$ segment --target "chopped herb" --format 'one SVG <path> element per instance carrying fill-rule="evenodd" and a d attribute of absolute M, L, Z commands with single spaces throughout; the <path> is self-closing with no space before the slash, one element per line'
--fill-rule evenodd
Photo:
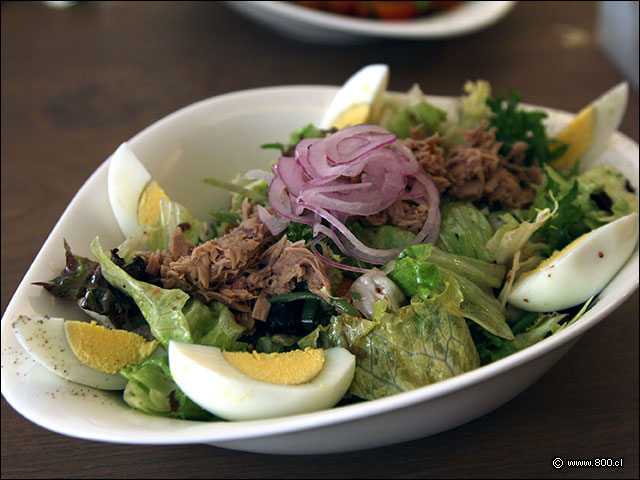
<path fill-rule="evenodd" d="M 541 111 L 527 111 L 517 107 L 523 98 L 517 91 L 509 90 L 507 101 L 501 94 L 494 99 L 487 99 L 487 105 L 491 108 L 493 115 L 488 128 L 497 127 L 496 139 L 503 142 L 500 153 L 507 156 L 515 142 L 522 141 L 529 145 L 524 162 L 525 166 L 531 166 L 537 162 L 542 165 L 562 155 L 566 150 L 567 146 L 554 139 L 547 136 L 546 129 L 543 120 L 549 115 Z"/>

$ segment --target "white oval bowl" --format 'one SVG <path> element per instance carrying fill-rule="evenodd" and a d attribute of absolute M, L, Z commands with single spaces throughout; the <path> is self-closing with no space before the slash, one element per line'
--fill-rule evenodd
<path fill-rule="evenodd" d="M 317 454 L 366 449 L 419 438 L 450 429 L 479 417 L 504 404 L 536 381 L 589 329 L 608 316 L 638 288 L 638 246 L 627 263 L 600 295 L 597 304 L 576 324 L 535 345 L 499 361 L 445 381 L 386 398 L 312 413 L 267 420 L 240 422 L 200 422 L 175 420 L 147 415 L 129 408 L 118 393 L 109 393 L 70 383 L 40 367 L 22 350 L 11 329 L 10 319 L 18 314 L 59 316 L 69 319 L 83 317 L 75 303 L 56 299 L 31 282 L 52 279 L 62 269 L 64 260 L 63 238 L 67 240 L 75 253 L 89 257 L 89 242 L 98 234 L 105 249 L 117 246 L 124 239 L 109 206 L 107 191 L 108 159 L 94 172 L 71 201 L 32 264 L 5 311 L 2 321 L 2 394 L 19 413 L 40 426 L 62 434 L 90 440 L 136 444 L 170 444 L 203 443 L 232 449 L 279 454 Z M 172 198 L 186 205 L 195 216 L 206 218 L 210 209 L 229 200 L 226 193 L 199 182 L 207 175 L 229 180 L 250 168 L 267 168 L 278 152 L 259 148 L 260 144 L 287 140 L 291 131 L 308 123 L 316 123 L 339 88 L 320 86 L 291 86 L 248 90 L 207 99 L 184 108 L 151 125 L 129 141 L 134 152 Z M 638 191 L 638 144 L 617 132 L 599 160 L 610 162 L 624 173 Z M 550 115 L 548 122 L 551 133 L 572 119 L 569 113 L 546 109 Z M 453 101 L 445 97 L 428 97 L 435 104 L 448 109 Z"/>

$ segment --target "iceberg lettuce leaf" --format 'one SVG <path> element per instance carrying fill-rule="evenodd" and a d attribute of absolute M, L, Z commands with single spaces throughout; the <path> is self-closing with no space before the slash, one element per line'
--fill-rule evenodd
<path fill-rule="evenodd" d="M 429 262 L 449 269 L 472 280 L 481 287 L 498 288 L 502 283 L 506 270 L 504 266 L 462 255 L 448 253 L 432 245 L 420 244 L 407 247 L 407 251 L 418 249 L 430 249 L 430 255 L 423 256 L 427 254 L 422 252 L 423 259 L 429 258 Z M 415 236 L 413 233 L 391 225 L 387 225 L 372 227 L 364 227 L 354 223 L 352 230 L 356 236 L 368 246 L 380 249 L 387 249 L 400 248 L 409 245 Z"/>
<path fill-rule="evenodd" d="M 447 116 L 446 112 L 436 107 L 425 100 L 416 104 L 408 106 L 402 110 L 392 115 L 386 122 L 385 127 L 400 138 L 406 138 L 411 136 L 411 129 L 416 128 L 422 130 L 425 135 L 430 136 L 437 132 L 440 124 L 446 120 Z"/>
<path fill-rule="evenodd" d="M 440 232 L 436 245 L 443 250 L 450 253 L 462 255 L 489 262 L 495 261 L 495 253 L 487 249 L 486 245 L 493 235 L 493 230 L 486 217 L 470 202 L 459 201 L 455 202 L 443 202 L 440 209 L 442 217 Z"/>
<path fill-rule="evenodd" d="M 501 286 L 507 269 L 502 265 L 488 262 L 465 256 L 448 253 L 441 250 L 434 246 L 428 261 L 438 266 L 445 268 L 472 281 L 481 288 L 497 288 Z"/>
<path fill-rule="evenodd" d="M 491 117 L 492 112 L 487 104 L 487 100 L 491 98 L 491 87 L 489 82 L 485 80 L 478 80 L 477 82 L 467 81 L 463 87 L 466 94 L 461 97 L 458 110 L 458 124 L 461 129 L 466 130 L 473 130 L 484 120 L 488 121 Z"/>
<path fill-rule="evenodd" d="M 496 298 L 493 293 L 478 287 L 475 283 L 468 279 L 444 268 L 440 267 L 445 281 L 451 282 L 454 280 L 458 283 L 464 299 L 460 306 L 460 313 L 466 318 L 475 322 L 489 332 L 502 338 L 510 340 L 515 337 L 506 321 L 502 304 Z"/>
<path fill-rule="evenodd" d="M 186 207 L 178 203 L 162 198 L 160 202 L 160 215 L 155 225 L 141 225 L 123 242 L 118 247 L 118 255 L 128 263 L 132 260 L 136 253 L 142 251 L 169 250 L 171 241 L 171 234 L 178 226 L 182 227 L 185 239 L 194 245 L 198 244 L 210 238 L 212 234 L 205 222 L 201 222 L 190 214 Z"/>
<path fill-rule="evenodd" d="M 503 265 L 509 264 L 513 259 L 517 251 L 522 251 L 530 241 L 531 237 L 551 218 L 554 213 L 549 208 L 545 208 L 537 213 L 533 220 L 520 222 L 508 213 L 501 216 L 505 223 L 500 227 L 496 231 L 492 237 L 487 243 L 487 248 L 495 254 L 497 263 Z"/>
<path fill-rule="evenodd" d="M 459 311 L 464 317 L 474 321 L 490 332 L 503 338 L 512 339 L 513 335 L 505 319 L 503 307 L 489 288 L 482 288 L 472 279 L 458 272 L 467 272 L 469 268 L 460 269 L 459 264 L 444 261 L 442 254 L 438 260 L 433 254 L 436 248 L 429 244 L 411 245 L 400 253 L 395 261 L 395 268 L 387 275 L 409 296 L 417 295 L 425 301 L 435 292 L 442 290 L 443 286 L 442 281 L 459 286 L 463 299 L 460 304 Z M 504 273 L 504 269 L 500 269 L 500 278 Z M 475 277 L 481 277 L 478 273 Z"/>
<path fill-rule="evenodd" d="M 237 341 L 244 333 L 245 328 L 235 322 L 235 318 L 229 308 L 219 302 L 211 302 L 208 306 L 196 299 L 192 298 L 187 303 L 183 309 L 184 316 L 187 320 L 194 343 L 203 345 L 214 346 L 227 351 L 245 351 L 249 348 L 246 343 Z"/>
<path fill-rule="evenodd" d="M 123 394 L 124 401 L 131 407 L 149 414 L 189 420 L 211 420 L 215 418 L 208 412 L 204 410 L 187 397 L 176 384 L 170 373 L 167 356 L 159 358 L 150 358 L 139 364 L 130 365 L 121 370 L 120 374 L 129 380 Z"/>
<path fill-rule="evenodd" d="M 603 163 L 578 175 L 577 179 L 579 183 L 581 192 L 580 199 L 585 222 L 591 230 L 607 223 L 630 214 L 639 210 L 637 197 L 633 194 L 633 188 L 623 174 L 610 164 Z"/>
<path fill-rule="evenodd" d="M 462 316 L 455 314 L 448 304 L 457 302 L 448 297 L 454 296 L 460 301 L 461 294 L 454 285 L 447 285 L 441 294 L 432 296 L 427 302 L 415 296 L 409 305 L 394 311 L 384 299 L 376 302 L 372 321 L 344 314 L 332 317 L 330 324 L 325 327 L 320 327 L 299 342 L 303 346 L 318 346 L 322 347 L 341 346 L 351 351 L 356 357 L 356 371 L 349 392 L 362 399 L 375 399 L 410 390 L 455 376 L 478 367 L 480 361 L 467 325 Z"/>
<path fill-rule="evenodd" d="M 429 244 L 422 244 L 409 247 L 399 254 L 395 261 L 395 267 L 388 275 L 403 291 L 407 296 L 412 297 L 416 295 L 426 301 L 440 284 L 441 278 L 440 272 L 437 266 L 427 261 L 431 254 L 432 246 Z"/>

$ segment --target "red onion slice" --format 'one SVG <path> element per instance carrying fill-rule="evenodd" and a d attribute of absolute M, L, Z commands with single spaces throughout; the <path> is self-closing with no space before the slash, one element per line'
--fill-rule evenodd
<path fill-rule="evenodd" d="M 342 253 L 373 264 L 383 264 L 395 258 L 404 248 L 385 250 L 371 248 L 363 244 L 345 225 L 349 217 L 372 215 L 380 212 L 398 200 L 411 200 L 429 205 L 428 216 L 423 226 L 411 243 L 433 242 L 438 238 L 440 224 L 439 193 L 434 182 L 418 163 L 410 149 L 403 144 L 391 133 L 379 126 L 365 124 L 343 129 L 325 138 L 303 139 L 295 146 L 295 157 L 281 157 L 273 169 L 274 177 L 269 186 L 269 200 L 273 209 L 281 216 L 277 219 L 265 211 L 258 212 L 271 229 L 285 228 L 289 220 L 314 226 L 313 252 L 326 262 L 335 266 L 344 267 L 320 254 L 315 247 L 320 238 L 331 238 Z"/>

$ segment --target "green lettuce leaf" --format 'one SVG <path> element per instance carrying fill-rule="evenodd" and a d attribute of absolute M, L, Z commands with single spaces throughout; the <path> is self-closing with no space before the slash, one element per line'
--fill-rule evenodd
<path fill-rule="evenodd" d="M 406 247 L 415 252 L 410 257 L 425 259 L 429 258 L 430 263 L 444 267 L 470 279 L 478 285 L 482 287 L 498 288 L 502 283 L 506 270 L 504 266 L 462 255 L 448 253 L 433 245 L 427 246 L 423 244 Z M 354 223 L 351 228 L 355 235 L 364 243 L 372 248 L 385 249 L 401 248 L 410 244 L 415 235 L 410 232 L 391 225 L 367 227 Z M 430 254 L 427 255 L 426 249 L 430 249 Z M 421 248 L 424 252 L 418 253 Z"/>
<path fill-rule="evenodd" d="M 552 217 L 552 212 L 549 208 L 545 208 L 537 213 L 534 219 L 530 221 L 519 221 L 510 214 L 504 214 L 500 216 L 504 223 L 502 226 L 497 229 L 492 237 L 487 243 L 487 247 L 491 252 L 495 254 L 497 264 L 506 265 L 510 263 L 517 252 L 526 249 L 532 252 L 537 249 L 531 246 L 530 241 L 531 237 Z"/>
<path fill-rule="evenodd" d="M 487 99 L 491 99 L 491 88 L 490 83 L 484 80 L 478 80 L 477 82 L 467 81 L 464 86 L 465 95 L 461 97 L 458 112 L 458 124 L 461 129 L 466 130 L 473 130 L 484 120 L 489 120 L 492 112 L 487 103 Z"/>
<path fill-rule="evenodd" d="M 480 356 L 482 365 L 496 361 L 520 350 L 527 348 L 552 335 L 572 325 L 583 316 L 592 304 L 593 297 L 584 303 L 578 312 L 567 321 L 568 314 L 527 312 L 519 311 L 519 316 L 511 328 L 516 337 L 510 340 L 498 337 L 471 324 L 470 329 Z"/>
<path fill-rule="evenodd" d="M 633 192 L 633 188 L 624 175 L 611 165 L 604 163 L 582 173 L 577 177 L 580 187 L 581 206 L 584 217 L 584 221 L 591 230 L 617 219 L 638 211 L 638 200 Z"/>
<path fill-rule="evenodd" d="M 246 343 L 237 341 L 243 334 L 245 329 L 236 322 L 231 310 L 220 302 L 211 302 L 208 306 L 198 300 L 192 298 L 184 307 L 183 312 L 188 322 L 194 343 L 204 345 L 213 346 L 228 351 L 245 351 L 249 348 Z"/>
<path fill-rule="evenodd" d="M 354 222 L 348 226 L 352 232 L 361 241 L 370 247 L 383 250 L 405 247 L 411 244 L 411 241 L 415 238 L 415 234 L 411 232 L 392 225 L 370 226 L 364 226 L 358 222 Z"/>
<path fill-rule="evenodd" d="M 440 257 L 440 263 L 436 265 L 432 252 L 436 250 L 432 245 L 426 244 L 408 246 L 395 260 L 395 267 L 388 275 L 408 296 L 417 295 L 425 301 L 434 292 L 442 289 L 443 285 L 441 280 L 459 286 L 464 300 L 460 303 L 459 311 L 464 317 L 474 321 L 490 332 L 503 338 L 512 339 L 513 335 L 505 319 L 503 307 L 489 288 L 481 288 L 472 279 L 458 273 L 459 269 L 457 264 L 453 263 L 454 268 L 450 269 Z"/>
<path fill-rule="evenodd" d="M 492 263 L 461 255 L 457 255 L 445 252 L 434 246 L 429 259 L 431 263 L 444 268 L 468 279 L 477 285 L 482 288 L 497 288 L 501 286 L 507 269 L 502 265 Z"/>
<path fill-rule="evenodd" d="M 447 252 L 466 256 L 489 262 L 495 261 L 495 254 L 487 249 L 485 245 L 491 238 L 494 232 L 485 216 L 470 202 L 460 201 L 456 202 L 443 202 L 440 209 L 442 217 L 439 236 L 436 243 L 438 247 Z"/>
<path fill-rule="evenodd" d="M 201 222 L 189 213 L 186 207 L 176 202 L 161 198 L 160 202 L 159 235 L 155 237 L 150 250 L 164 249 L 168 249 L 170 245 L 170 234 L 179 226 L 188 226 L 183 229 L 185 239 L 191 243 L 196 245 L 209 238 L 209 234 L 206 224 Z"/>
<path fill-rule="evenodd" d="M 392 115 L 386 122 L 385 127 L 400 138 L 408 138 L 411 134 L 411 128 L 419 128 L 428 136 L 432 135 L 437 132 L 439 125 L 447 119 L 447 113 L 424 100 L 416 104 L 411 105 Z"/>
<path fill-rule="evenodd" d="M 462 276 L 441 267 L 444 275 L 451 275 L 457 282 L 462 292 L 464 300 L 460 305 L 460 312 L 466 318 L 472 320 L 489 332 L 500 337 L 508 339 L 514 339 L 513 333 L 505 320 L 504 309 L 500 302 L 495 297 L 492 292 L 482 289 L 470 280 Z M 444 281 L 451 281 L 451 279 L 447 279 Z"/>
<path fill-rule="evenodd" d="M 100 263 L 102 274 L 109 283 L 134 299 L 148 324 L 154 337 L 166 347 L 171 339 L 187 343 L 198 343 L 233 350 L 246 350 L 246 345 L 235 341 L 241 336 L 243 329 L 237 324 L 228 308 L 216 302 L 208 306 L 179 289 L 164 289 L 152 284 L 136 280 L 112 262 L 102 249 L 97 236 L 91 243 L 90 249 Z"/>
<path fill-rule="evenodd" d="M 436 289 L 441 281 L 441 277 L 440 272 L 437 266 L 426 261 L 430 257 L 432 246 L 428 244 L 410 246 L 397 256 L 394 269 L 388 275 L 403 291 L 407 296 L 412 297 L 416 295 L 426 301 Z"/>
<path fill-rule="evenodd" d="M 414 296 L 410 304 L 394 311 L 384 299 L 376 302 L 372 321 L 344 314 L 333 318 L 328 326 L 319 328 L 300 341 L 301 345 L 322 347 L 341 346 L 350 350 L 356 357 L 356 371 L 349 392 L 354 395 L 364 399 L 380 398 L 447 379 L 478 367 L 479 357 L 464 319 L 450 310 L 447 305 L 453 301 L 447 297 L 453 296 L 461 300 L 461 294 L 455 286 L 447 285 L 444 291 L 426 301 Z"/>
<path fill-rule="evenodd" d="M 139 364 L 130 365 L 121 370 L 120 374 L 129 380 L 123 394 L 124 401 L 131 407 L 153 415 L 190 420 L 213 420 L 215 417 L 197 405 L 184 394 L 173 380 L 168 366 L 168 355 L 160 358 L 150 358 Z"/>

